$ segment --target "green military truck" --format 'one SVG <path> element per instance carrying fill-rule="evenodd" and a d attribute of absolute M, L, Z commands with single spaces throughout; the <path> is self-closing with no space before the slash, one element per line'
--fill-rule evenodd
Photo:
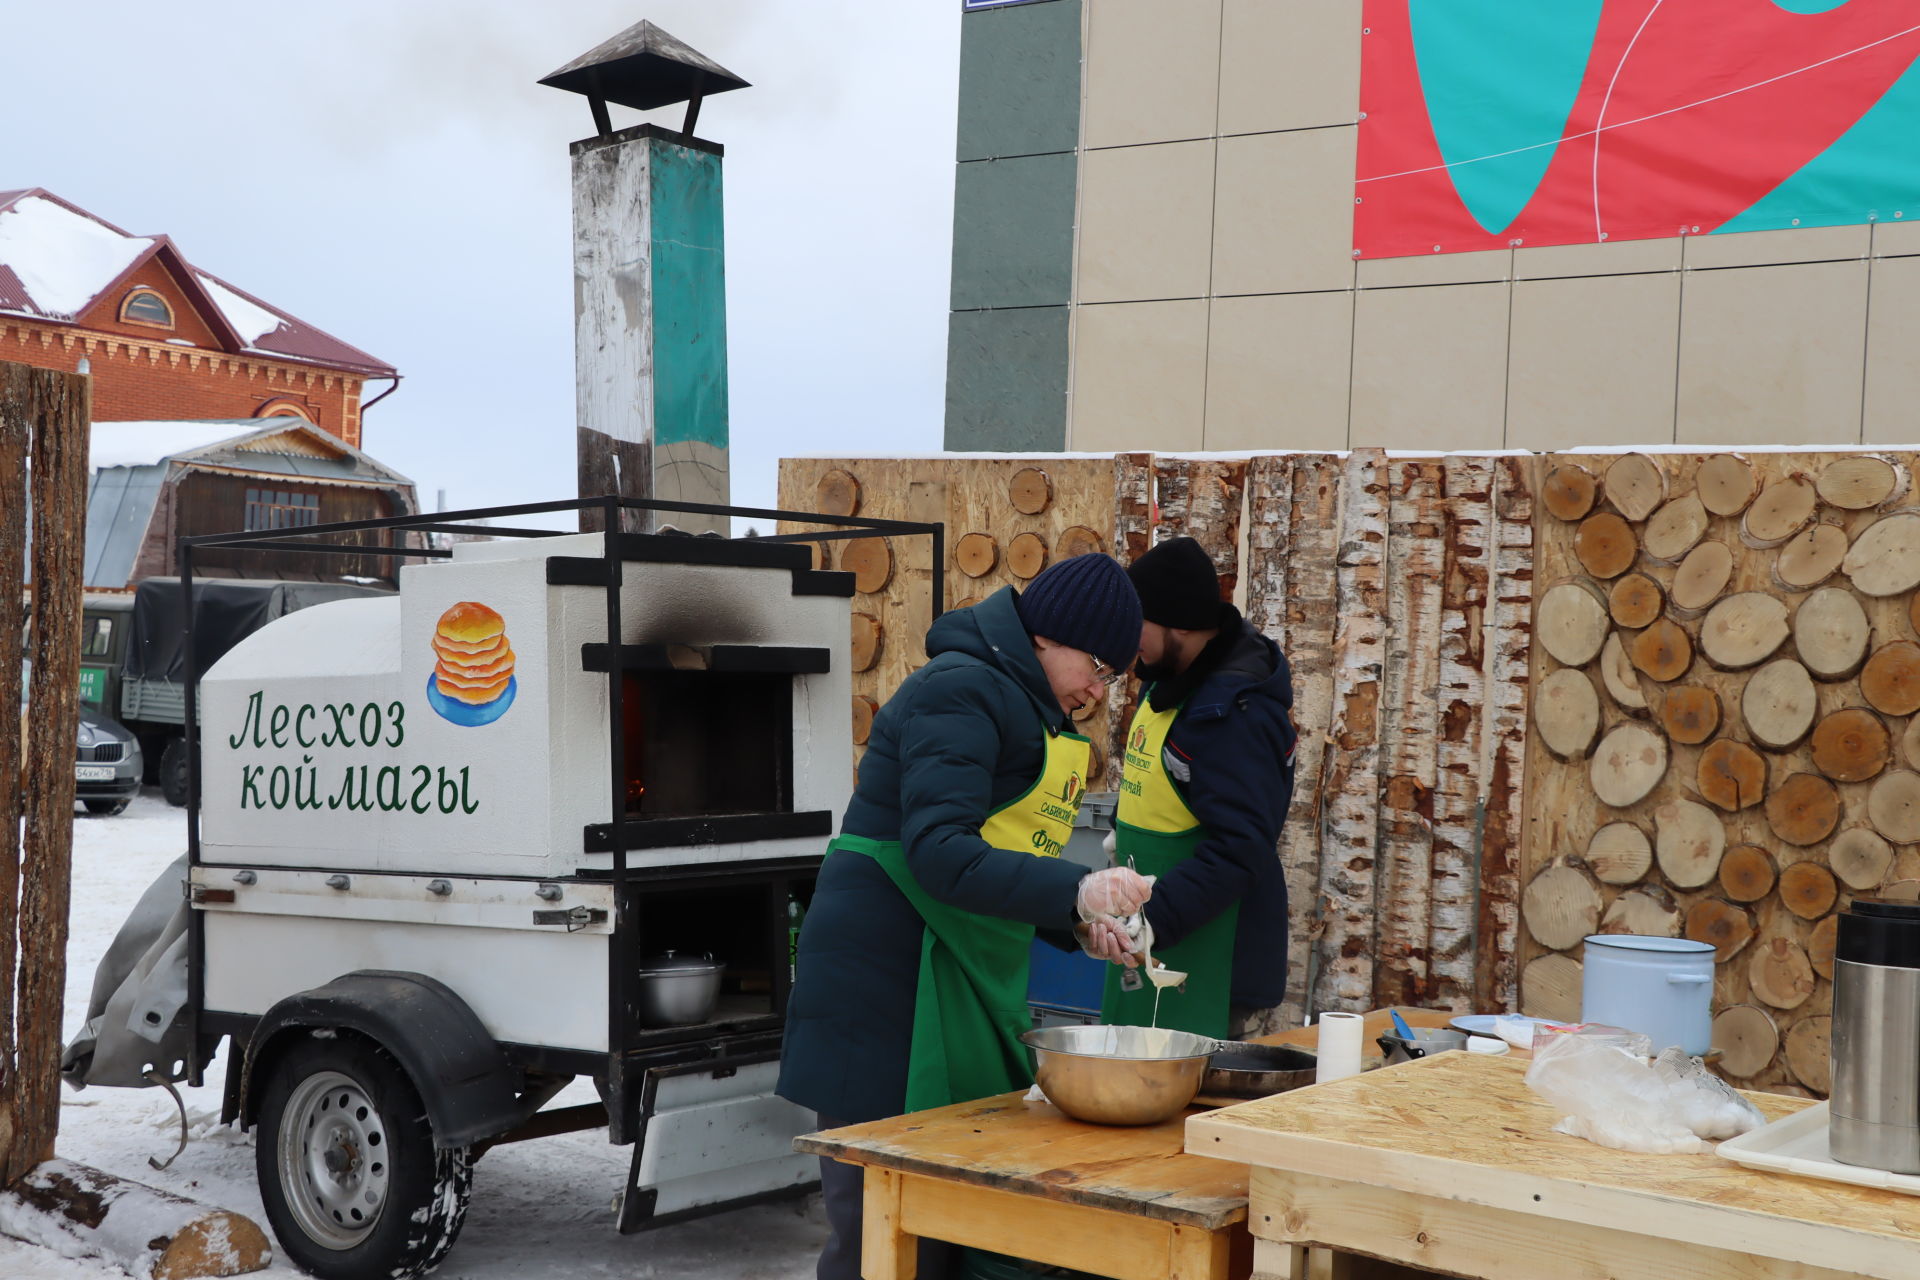
<path fill-rule="evenodd" d="M 146 783 L 159 785 L 169 803 L 183 807 L 187 801 L 188 773 L 184 739 L 185 607 L 179 578 L 154 578 L 141 581 L 132 593 L 90 593 L 85 597 L 79 696 L 88 708 L 122 723 L 139 738 L 146 762 Z M 196 579 L 194 584 L 196 661 L 203 671 L 245 637 L 276 618 L 318 604 L 342 599 L 393 594 L 390 587 L 280 580 Z"/>

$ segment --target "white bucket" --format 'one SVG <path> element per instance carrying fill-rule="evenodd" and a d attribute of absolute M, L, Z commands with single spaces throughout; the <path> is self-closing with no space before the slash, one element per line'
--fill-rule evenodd
<path fill-rule="evenodd" d="M 1616 1026 L 1649 1035 L 1654 1052 L 1675 1044 L 1689 1054 L 1703 1057 L 1711 1048 L 1711 1001 L 1713 990 L 1715 947 L 1687 939 L 1628 935 L 1593 935 L 1584 939 L 1582 1021 Z"/>

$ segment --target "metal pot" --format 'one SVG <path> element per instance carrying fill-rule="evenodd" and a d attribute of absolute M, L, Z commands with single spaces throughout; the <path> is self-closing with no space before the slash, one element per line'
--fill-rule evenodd
<path fill-rule="evenodd" d="M 1051 1103 L 1070 1116 L 1087 1122 L 1112 1125 L 1143 1125 L 1163 1122 L 1185 1109 L 1198 1092 L 1210 1056 L 1222 1046 L 1216 1040 L 1186 1032 L 1141 1027 L 1084 1025 L 1043 1028 L 1023 1033 L 1021 1040 L 1036 1051 L 1036 1080 Z"/>
<path fill-rule="evenodd" d="M 1291 1047 L 1241 1042 L 1222 1043 L 1210 1059 L 1199 1093 L 1211 1097 L 1262 1098 L 1314 1083 L 1318 1057 L 1311 1051 Z"/>
<path fill-rule="evenodd" d="M 1582 968 L 1582 1021 L 1620 1027 L 1648 1035 L 1655 1053 L 1675 1044 L 1690 1055 L 1705 1056 L 1710 1050 L 1715 948 L 1709 944 L 1688 939 L 1629 935 L 1592 935 L 1585 939 Z"/>
<path fill-rule="evenodd" d="M 718 1000 L 725 964 L 714 961 L 710 954 L 698 956 L 684 955 L 670 949 L 660 955 L 643 960 L 638 968 L 637 1001 L 639 1017 L 644 1026 L 654 1028 L 692 1025 L 709 1021 Z"/>

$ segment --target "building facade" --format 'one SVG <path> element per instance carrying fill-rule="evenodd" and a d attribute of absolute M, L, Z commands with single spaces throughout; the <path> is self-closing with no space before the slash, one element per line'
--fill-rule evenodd
<path fill-rule="evenodd" d="M 1916 118 L 1915 34 L 1884 6 L 1792 3 L 1650 7 L 1604 0 L 1546 6 L 1516 0 L 1501 25 L 1526 28 L 1443 83 L 1443 36 L 1414 25 L 1446 8 L 1386 0 L 968 0 L 963 28 L 946 447 L 995 450 L 1554 449 L 1613 444 L 1911 443 L 1920 367 L 1905 351 L 1909 320 L 1920 319 L 1919 171 L 1877 135 Z M 1401 198 L 1380 163 L 1400 143 L 1435 150 L 1440 185 L 1382 213 L 1367 202 Z M 1477 218 L 1443 243 L 1411 242 L 1444 199 Z M 1548 234 L 1550 198 L 1564 198 L 1563 222 L 1581 222 L 1591 167 L 1592 234 Z M 1608 235 L 1602 197 L 1613 211 L 1652 209 L 1634 230 Z M 1703 34 L 1679 27 L 1700 9 L 1727 10 L 1728 24 Z M 1802 119 L 1825 131 L 1759 154 Z M 1536 171 L 1516 176 L 1503 158 L 1545 150 Z M 1713 211 L 1660 223 L 1661 205 Z M 1461 6 L 1445 20 L 1464 27 L 1484 5 Z M 1683 124 L 1697 132 L 1647 139 L 1649 130 Z M 1659 193 L 1660 179 L 1713 190 Z M 1500 182 L 1523 188 L 1500 210 Z"/>
<path fill-rule="evenodd" d="M 398 381 L 394 367 L 191 265 L 167 236 L 136 237 L 42 189 L 0 192 L 0 359 L 72 371 L 85 359 L 92 377 L 95 421 L 223 420 L 286 417 L 302 418 L 357 449 L 361 441 L 362 395 L 368 380 Z"/>

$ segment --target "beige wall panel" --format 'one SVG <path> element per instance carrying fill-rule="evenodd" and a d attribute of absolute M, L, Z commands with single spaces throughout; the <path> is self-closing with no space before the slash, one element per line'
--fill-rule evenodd
<path fill-rule="evenodd" d="M 1224 138 L 1219 141 L 1218 189 L 1214 212 L 1212 292 L 1217 296 L 1352 288 L 1353 283 L 1351 190 L 1357 130 L 1350 127 Z"/>
<path fill-rule="evenodd" d="M 1474 450 L 1502 446 L 1506 372 L 1509 284 L 1466 285 L 1359 291 L 1356 302 L 1351 428 L 1351 445 L 1415 449 Z"/>
<path fill-rule="evenodd" d="M 1356 123 L 1358 112 L 1362 0 L 1223 0 L 1218 132 L 1227 135 Z"/>
<path fill-rule="evenodd" d="M 1871 239 L 1872 253 L 1876 256 L 1901 256 L 1920 255 L 1920 208 L 1915 208 L 1913 219 L 1885 220 L 1874 225 Z"/>
<path fill-rule="evenodd" d="M 1221 0 L 1089 0 L 1085 73 L 1084 138 L 1089 149 L 1215 136 L 1220 58 Z"/>
<path fill-rule="evenodd" d="M 1354 293 L 1335 292 L 1214 299 L 1210 327 L 1204 448 L 1210 450 L 1336 450 L 1346 448 Z"/>
<path fill-rule="evenodd" d="M 1920 362 L 1914 355 L 1915 334 L 1920 333 L 1920 257 L 1877 260 L 1872 265 L 1872 291 L 1868 334 L 1864 410 L 1864 439 L 1867 444 L 1920 444 Z"/>
<path fill-rule="evenodd" d="M 1208 294 L 1213 196 L 1215 142 L 1208 140 L 1083 153 L 1080 164 L 1081 177 L 1079 259 L 1076 287 L 1079 302 L 1105 302 L 1204 297 Z"/>
<path fill-rule="evenodd" d="M 1859 261 L 1686 273 L 1682 308 L 1676 441 L 1683 444 L 1816 444 L 1856 442 L 1859 434 L 1868 264 Z"/>
<path fill-rule="evenodd" d="M 1676 271 L 1680 270 L 1683 241 L 1679 236 L 1645 240 L 1623 240 L 1617 242 L 1517 248 L 1514 255 L 1515 279 L 1531 279 L 1645 272 Z"/>
<path fill-rule="evenodd" d="M 1543 451 L 1562 451 L 1590 445 L 1668 443 L 1673 439 L 1674 395 L 1680 280 L 1678 274 L 1587 277 L 1517 282 L 1513 289 L 1506 442 L 1509 447 Z"/>
<path fill-rule="evenodd" d="M 1512 250 L 1493 250 L 1406 257 L 1363 259 L 1356 264 L 1358 286 L 1362 288 L 1493 282 L 1509 280 L 1512 263 Z"/>
<path fill-rule="evenodd" d="M 1685 238 L 1684 264 L 1688 269 L 1841 260 L 1867 257 L 1871 227 L 1862 224 L 1853 226 L 1823 227 L 1691 236 Z"/>
<path fill-rule="evenodd" d="M 1204 416 L 1208 303 L 1203 300 L 1115 304 L 1077 308 L 1074 345 L 1072 402 L 1068 442 L 1073 451 L 1190 450 L 1201 448 Z"/>

